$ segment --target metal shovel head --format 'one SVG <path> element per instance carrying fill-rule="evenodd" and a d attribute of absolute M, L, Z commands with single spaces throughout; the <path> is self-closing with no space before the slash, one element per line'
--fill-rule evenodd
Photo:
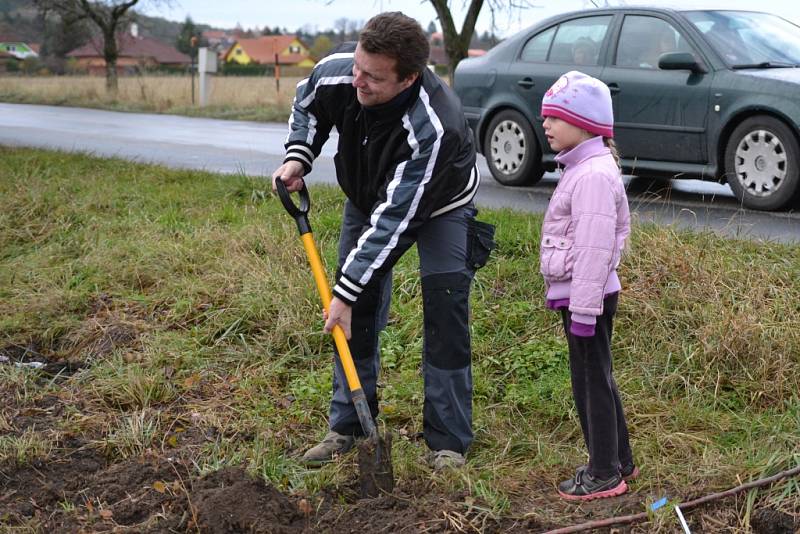
<path fill-rule="evenodd" d="M 358 448 L 359 484 L 362 498 L 372 498 L 377 497 L 384 493 L 391 493 L 394 487 L 394 481 L 391 457 L 392 435 L 388 434 L 383 437 L 376 432 L 371 436 L 359 441 Z"/>

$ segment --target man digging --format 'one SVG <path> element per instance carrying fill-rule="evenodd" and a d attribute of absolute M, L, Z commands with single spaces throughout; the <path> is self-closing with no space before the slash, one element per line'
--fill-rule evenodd
<path fill-rule="evenodd" d="M 419 253 L 424 319 L 423 373 L 424 377 L 423 434 L 431 453 L 428 460 L 434 469 L 462 466 L 473 438 L 471 354 L 469 327 L 469 289 L 476 270 L 486 262 L 492 245 L 492 227 L 476 221 L 473 199 L 480 183 L 473 140 L 459 101 L 447 85 L 426 67 L 430 46 L 418 22 L 396 11 L 372 17 L 361 32 L 357 43 L 344 43 L 316 65 L 310 77 L 299 83 L 293 106 L 284 162 L 273 174 L 273 180 L 281 179 L 289 191 L 299 190 L 334 125 L 339 134 L 335 163 L 338 182 L 346 197 L 338 249 L 338 269 L 324 329 L 329 332 L 338 324 L 345 332 L 373 418 L 379 413 L 376 385 L 379 368 L 379 333 L 387 324 L 391 292 L 391 268 L 415 242 Z M 327 435 L 302 458 L 309 464 L 323 463 L 349 450 L 362 431 L 337 357 Z"/>

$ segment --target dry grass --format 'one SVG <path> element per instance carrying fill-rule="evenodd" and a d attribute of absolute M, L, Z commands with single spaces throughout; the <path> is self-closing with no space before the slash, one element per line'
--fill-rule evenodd
<path fill-rule="evenodd" d="M 35 104 L 64 105 L 132 111 L 145 111 L 199 115 L 259 118 L 257 114 L 253 117 L 253 109 L 274 110 L 280 116 L 268 120 L 283 119 L 288 113 L 296 85 L 300 78 L 282 78 L 279 93 L 272 77 L 213 77 L 206 112 L 192 106 L 192 84 L 189 76 L 145 75 L 120 77 L 118 94 L 115 99 L 108 96 L 105 89 L 105 78 L 98 76 L 26 77 L 0 77 L 0 101 Z M 196 77 L 194 83 L 195 99 L 199 102 L 199 83 Z"/>

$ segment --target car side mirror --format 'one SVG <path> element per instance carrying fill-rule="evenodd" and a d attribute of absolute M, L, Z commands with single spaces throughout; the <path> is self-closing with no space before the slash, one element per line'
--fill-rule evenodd
<path fill-rule="evenodd" d="M 658 66 L 661 70 L 689 70 L 695 73 L 704 73 L 708 70 L 696 59 L 694 55 L 688 52 L 672 52 L 663 54 L 659 58 Z"/>

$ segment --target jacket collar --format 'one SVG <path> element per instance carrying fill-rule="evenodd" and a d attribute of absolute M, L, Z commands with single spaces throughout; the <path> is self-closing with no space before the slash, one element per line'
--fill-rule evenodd
<path fill-rule="evenodd" d="M 610 150 L 605 145 L 602 136 L 595 136 L 579 144 L 571 149 L 561 151 L 556 155 L 555 160 L 558 164 L 562 165 L 566 168 L 577 164 L 589 158 L 601 155 L 610 154 Z"/>

